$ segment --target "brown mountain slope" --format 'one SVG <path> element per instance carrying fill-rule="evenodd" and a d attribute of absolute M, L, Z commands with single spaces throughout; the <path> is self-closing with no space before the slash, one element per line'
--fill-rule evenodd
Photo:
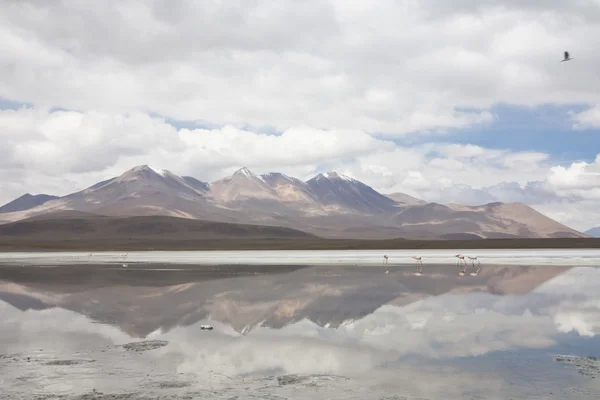
<path fill-rule="evenodd" d="M 45 241 L 58 240 L 68 242 L 103 241 L 107 239 L 116 240 L 149 240 L 159 238 L 166 241 L 171 240 L 184 240 L 233 239 L 239 238 L 248 239 L 283 238 L 315 238 L 311 235 L 297 230 L 280 227 L 224 223 L 163 216 L 112 217 L 78 212 L 67 211 L 37 216 L 8 224 L 0 225 L 0 239 L 4 241 L 10 240 Z"/>
<path fill-rule="evenodd" d="M 501 203 L 497 202 L 479 206 L 471 206 L 452 204 L 448 207 L 458 212 L 473 212 L 486 217 L 487 221 L 480 226 L 482 230 L 488 228 L 487 237 L 494 236 L 499 233 L 523 237 L 532 237 L 536 235 L 539 237 L 554 237 L 558 238 L 581 237 L 588 237 L 589 235 L 578 232 L 570 228 L 551 219 L 530 207 L 522 203 Z"/>
<path fill-rule="evenodd" d="M 572 229 L 549 218 L 522 203 L 494 203 L 478 206 L 469 206 L 453 204 L 447 206 L 435 203 L 427 203 L 429 204 L 408 206 L 402 209 L 395 217 L 396 226 L 401 227 L 406 234 L 419 235 L 437 235 L 444 236 L 461 234 L 468 235 L 475 235 L 485 238 L 550 238 L 589 237 L 587 235 Z"/>
<path fill-rule="evenodd" d="M 397 192 L 395 193 L 387 194 L 386 196 L 391 199 L 397 202 L 398 203 L 406 205 L 422 205 L 427 203 L 426 201 L 416 198 L 407 194 Z"/>
<path fill-rule="evenodd" d="M 289 204 L 295 204 L 301 206 L 313 208 L 322 208 L 321 205 L 310 190 L 309 186 L 304 182 L 298 179 L 279 173 L 269 173 L 260 176 L 276 193 L 280 201 Z"/>
<path fill-rule="evenodd" d="M 396 207 L 395 201 L 379 193 L 370 187 L 361 182 L 341 174 L 334 172 L 320 174 L 306 182 L 311 192 L 322 204 L 337 211 L 357 213 L 377 216 L 387 213 L 394 212 Z"/>

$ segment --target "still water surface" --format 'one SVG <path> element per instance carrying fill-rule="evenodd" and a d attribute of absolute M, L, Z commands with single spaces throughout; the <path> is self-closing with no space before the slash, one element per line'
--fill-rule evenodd
<path fill-rule="evenodd" d="M 4 398 L 77 399 L 105 398 L 120 399 L 165 398 L 266 399 L 591 399 L 600 396 L 600 363 L 590 357 L 600 357 L 600 267 L 485 265 L 479 275 L 458 277 L 452 265 L 428 265 L 422 276 L 415 276 L 412 266 L 373 266 L 369 268 L 334 265 L 276 268 L 208 266 L 168 270 L 163 265 L 143 264 L 128 267 L 98 264 L 37 269 L 21 265 L 0 267 L 0 385 Z M 214 330 L 201 330 L 203 324 L 211 324 Z"/>

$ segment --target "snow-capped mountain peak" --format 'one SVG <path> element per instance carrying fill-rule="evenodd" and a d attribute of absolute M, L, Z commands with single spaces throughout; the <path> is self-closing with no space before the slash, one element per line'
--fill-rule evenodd
<path fill-rule="evenodd" d="M 322 177 L 330 180 L 334 180 L 338 179 L 349 182 L 357 182 L 356 180 L 346 175 L 334 171 L 332 172 L 326 172 L 319 175 Z"/>
<path fill-rule="evenodd" d="M 121 182 L 144 181 L 150 181 L 159 179 L 163 176 L 152 168 L 147 165 L 140 165 L 132 168 L 126 171 L 115 179 L 116 182 Z"/>
<path fill-rule="evenodd" d="M 312 194 L 307 184 L 299 179 L 291 177 L 282 173 L 275 172 L 262 175 L 262 177 L 270 187 L 276 192 L 279 199 L 287 204 L 292 203 L 301 204 L 305 210 L 309 207 L 322 207 Z"/>
<path fill-rule="evenodd" d="M 285 182 L 298 184 L 303 185 L 305 183 L 299 179 L 292 177 L 282 173 L 276 172 L 272 172 L 261 175 L 264 181 L 265 181 L 269 184 Z"/>
<path fill-rule="evenodd" d="M 163 176 L 164 177 L 168 175 L 175 175 L 169 171 L 165 169 L 160 169 L 154 168 L 150 166 L 147 167 L 149 168 L 153 171 L 159 175 Z"/>
<path fill-rule="evenodd" d="M 258 175 L 254 173 L 246 167 L 243 167 L 239 169 L 231 176 L 242 176 L 251 179 L 257 179 L 265 183 L 266 183 L 262 176 Z"/>
<path fill-rule="evenodd" d="M 243 167 L 234 172 L 231 176 L 222 179 L 212 183 L 210 189 L 213 196 L 218 200 L 227 203 L 238 201 L 253 199 L 266 199 L 277 200 L 276 194 L 263 177 L 255 174 L 246 167 Z"/>
<path fill-rule="evenodd" d="M 380 194 L 368 186 L 354 179 L 334 171 L 320 174 L 306 182 L 311 191 L 320 202 L 326 205 L 339 207 L 367 213 L 379 213 L 383 211 L 388 211 L 394 208 L 394 201 Z"/>

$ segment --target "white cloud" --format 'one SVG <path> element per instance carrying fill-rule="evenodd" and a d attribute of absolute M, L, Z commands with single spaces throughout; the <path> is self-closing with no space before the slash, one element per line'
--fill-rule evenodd
<path fill-rule="evenodd" d="M 222 129 L 204 130 L 192 130 L 184 129 L 179 132 L 179 139 L 185 143 L 186 148 L 204 152 L 209 149 L 218 150 L 219 156 L 224 165 L 229 166 L 240 164 L 260 167 L 277 165 L 283 168 L 294 166 L 319 163 L 325 160 L 329 162 L 350 160 L 361 155 L 381 150 L 394 148 L 393 143 L 377 140 L 360 131 L 328 131 L 313 129 L 305 126 L 291 128 L 277 136 L 244 131 L 230 126 L 226 126 Z M 196 154 L 202 156 L 208 156 L 208 153 Z"/>
<path fill-rule="evenodd" d="M 301 124 L 328 129 L 354 129 L 395 135 L 424 130 L 436 131 L 490 122 L 494 117 L 486 109 L 498 102 L 517 104 L 597 102 L 600 83 L 595 77 L 600 61 L 593 37 L 599 37 L 597 2 L 582 1 L 569 5 L 542 6 L 528 2 L 504 1 L 503 6 L 489 4 L 453 3 L 452 8 L 437 1 L 411 3 L 382 0 L 364 5 L 342 1 L 287 2 L 274 7 L 270 2 L 260 1 L 225 7 L 216 0 L 198 3 L 161 1 L 150 3 L 131 0 L 90 5 L 74 1 L 43 3 L 27 1 L 1 3 L 0 65 L 4 79 L 0 87 L 0 97 L 47 106 L 118 112 L 144 110 L 183 120 L 205 120 L 219 124 L 273 126 L 282 131 Z M 563 64 L 558 62 L 564 49 L 570 49 L 577 62 Z M 464 107 L 481 111 L 463 112 Z"/>
<path fill-rule="evenodd" d="M 600 127 L 600 106 L 596 105 L 591 107 L 586 110 L 579 113 L 573 113 L 572 116 L 575 121 L 574 127 L 577 129 L 596 128 Z"/>
<path fill-rule="evenodd" d="M 82 189 L 81 185 L 92 185 L 95 180 L 115 176 L 137 164 L 148 164 L 171 169 L 176 173 L 192 175 L 205 180 L 214 180 L 244 165 L 262 172 L 269 172 L 274 168 L 293 175 L 307 176 L 314 172 L 321 162 L 342 163 L 364 155 L 397 148 L 393 143 L 376 139 L 358 130 L 324 131 L 301 126 L 288 129 L 282 135 L 271 135 L 242 130 L 231 126 L 214 129 L 177 129 L 163 120 L 140 113 L 125 115 L 94 112 L 54 111 L 23 108 L 15 111 L 9 110 L 0 111 L 0 136 L 5 144 L 2 148 L 4 155 L 0 160 L 0 173 L 4 178 L 3 185 L 21 187 L 20 191 L 27 190 L 38 191 L 56 187 L 52 182 L 62 182 L 63 189 L 57 192 Z M 8 189 L 0 194 L 4 202 L 17 193 Z M 65 185 L 65 180 L 73 179 L 76 185 Z"/>
<path fill-rule="evenodd" d="M 547 181 L 558 189 L 568 193 L 568 192 L 579 193 L 580 190 L 588 190 L 597 188 L 600 181 L 600 158 L 597 157 L 594 163 L 590 164 L 583 162 L 572 163 L 570 167 L 556 166 L 551 168 L 548 174 Z"/>

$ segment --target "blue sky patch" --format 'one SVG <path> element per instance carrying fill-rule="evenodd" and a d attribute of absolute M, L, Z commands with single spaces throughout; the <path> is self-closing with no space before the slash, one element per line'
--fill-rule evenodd
<path fill-rule="evenodd" d="M 17 110 L 24 107 L 28 108 L 33 107 L 33 103 L 24 103 L 16 101 L 11 100 L 6 98 L 0 97 L 0 110 Z"/>
<path fill-rule="evenodd" d="M 507 105 L 503 104 L 495 107 L 491 110 L 496 117 L 494 122 L 486 126 L 479 125 L 460 130 L 456 129 L 445 135 L 437 137 L 437 141 L 460 144 L 471 144 L 493 149 L 508 149 L 514 151 L 536 151 L 550 154 L 553 162 L 568 163 L 579 161 L 593 161 L 600 148 L 600 129 L 574 130 L 570 112 L 578 113 L 587 109 L 587 105 L 573 105 L 569 106 L 545 105 L 534 107 Z M 398 145 L 416 145 L 432 141 L 433 137 L 429 136 L 412 135 L 411 137 L 395 140 Z"/>

